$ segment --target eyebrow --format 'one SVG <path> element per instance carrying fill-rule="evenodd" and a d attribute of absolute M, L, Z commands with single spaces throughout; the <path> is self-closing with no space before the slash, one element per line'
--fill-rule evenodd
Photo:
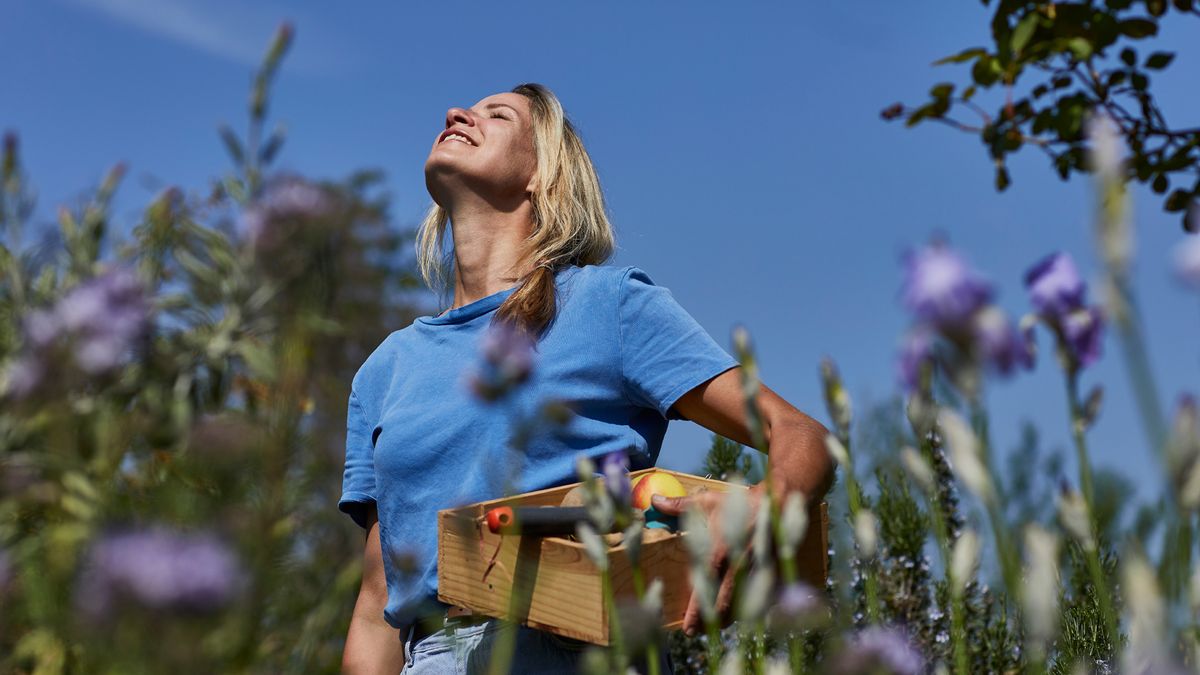
<path fill-rule="evenodd" d="M 506 107 L 510 109 L 520 117 L 520 113 L 514 106 L 504 103 L 490 103 L 484 106 L 485 109 L 493 109 L 499 107 Z"/>

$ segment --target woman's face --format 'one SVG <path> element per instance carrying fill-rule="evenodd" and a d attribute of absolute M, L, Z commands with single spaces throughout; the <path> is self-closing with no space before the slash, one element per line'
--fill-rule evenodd
<path fill-rule="evenodd" d="M 467 109 L 452 107 L 447 111 L 444 129 L 436 136 L 425 166 L 427 187 L 435 202 L 444 207 L 450 207 L 459 193 L 467 191 L 480 195 L 498 207 L 525 197 L 532 190 L 537 161 L 533 140 L 533 129 L 529 101 L 524 95 L 509 92 L 490 95 Z"/>

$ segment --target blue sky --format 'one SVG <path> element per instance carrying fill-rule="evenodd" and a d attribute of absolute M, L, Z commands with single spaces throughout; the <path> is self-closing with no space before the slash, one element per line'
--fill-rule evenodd
<path fill-rule="evenodd" d="M 960 79 L 963 71 L 929 65 L 938 57 L 984 41 L 988 13 L 979 3 L 958 1 L 823 3 L 755 2 L 564 3 L 560 2 L 361 3 L 354 12 L 336 11 L 328 3 L 213 0 L 15 0 L 0 25 L 0 126 L 19 132 L 29 175 L 39 188 L 42 219 L 86 192 L 113 163 L 124 160 L 131 168 L 117 203 L 118 221 L 130 226 L 148 199 L 166 184 L 200 190 L 228 164 L 214 129 L 222 121 L 241 128 L 252 69 L 281 18 L 295 22 L 296 40 L 275 87 L 271 116 L 290 130 L 280 166 L 316 176 L 337 177 L 366 166 L 385 170 L 396 222 L 414 225 L 429 203 L 421 167 L 449 105 L 465 105 L 526 80 L 553 88 L 580 129 L 601 177 L 618 235 L 617 264 L 642 266 L 731 351 L 730 330 L 741 323 L 754 335 L 765 382 L 799 408 L 825 420 L 815 367 L 823 354 L 837 359 L 860 411 L 894 391 L 894 350 L 908 320 L 896 303 L 900 252 L 940 231 L 998 286 L 999 302 L 1014 316 L 1027 310 L 1020 278 L 1033 261 L 1053 250 L 1069 250 L 1091 277 L 1097 270 L 1090 232 L 1090 189 L 1086 181 L 1059 182 L 1042 157 L 1026 150 L 1012 161 L 1013 187 L 1002 196 L 993 192 L 991 168 L 977 139 L 937 126 L 909 130 L 879 120 L 879 110 L 894 101 L 918 102 L 934 82 Z M 1200 301 L 1171 281 L 1168 260 L 1181 236 L 1176 217 L 1162 214 L 1153 195 L 1136 192 L 1139 286 L 1150 334 L 1152 361 L 1165 402 L 1200 381 Z M 1146 497 L 1161 490 L 1160 470 L 1143 443 L 1116 343 L 1108 339 L 1105 359 L 1084 378 L 1107 387 L 1104 415 L 1090 437 L 1097 461 L 1135 480 Z M 1037 370 L 990 387 L 996 444 L 1007 451 L 1025 417 L 1038 424 L 1048 445 L 1069 448 L 1063 387 L 1045 334 Z M 1181 50 L 1171 69 L 1153 80 L 1172 124 L 1200 125 L 1200 93 L 1193 84 L 1200 62 L 1195 23 L 1168 25 L 1160 45 Z M 660 464 L 689 471 L 697 467 L 708 444 L 707 430 L 677 421 L 668 434 Z"/>

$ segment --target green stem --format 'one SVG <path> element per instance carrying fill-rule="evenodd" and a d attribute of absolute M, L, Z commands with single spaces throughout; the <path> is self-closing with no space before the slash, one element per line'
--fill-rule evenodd
<path fill-rule="evenodd" d="M 1112 281 L 1123 310 L 1118 315 L 1119 319 L 1116 324 L 1124 359 L 1134 390 L 1144 432 L 1151 447 L 1161 454 L 1164 450 L 1167 436 L 1162 408 L 1141 329 L 1138 306 L 1133 291 L 1124 275 L 1113 274 Z"/>
<path fill-rule="evenodd" d="M 1078 373 L 1067 373 L 1066 378 L 1069 414 L 1071 422 L 1071 434 L 1075 445 L 1079 469 L 1081 490 L 1089 509 L 1089 515 L 1093 514 L 1094 492 L 1092 471 L 1086 446 L 1085 431 L 1086 424 L 1078 396 Z"/>

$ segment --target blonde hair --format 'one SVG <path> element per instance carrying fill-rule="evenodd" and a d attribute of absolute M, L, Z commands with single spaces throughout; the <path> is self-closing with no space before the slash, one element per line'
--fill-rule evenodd
<path fill-rule="evenodd" d="M 534 221 L 523 261 L 538 261 L 533 269 L 523 277 L 518 289 L 500 305 L 492 322 L 508 321 L 534 335 L 541 335 L 554 319 L 556 311 L 555 271 L 562 267 L 604 263 L 613 253 L 615 239 L 596 172 L 583 143 L 556 96 L 542 84 L 524 83 L 510 90 L 529 99 L 537 164 L 535 187 L 531 194 Z M 434 202 L 419 226 L 416 245 L 419 270 L 427 286 L 442 296 L 453 279 L 454 257 L 452 250 L 446 251 L 443 240 L 450 213 Z"/>

